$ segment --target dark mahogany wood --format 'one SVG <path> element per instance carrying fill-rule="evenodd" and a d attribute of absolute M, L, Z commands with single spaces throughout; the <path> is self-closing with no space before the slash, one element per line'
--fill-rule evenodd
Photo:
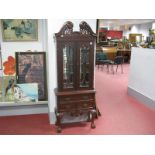
<path fill-rule="evenodd" d="M 99 111 L 97 110 L 96 103 L 95 95 L 96 91 L 94 89 L 94 52 L 96 39 L 96 35 L 92 30 L 90 26 L 84 21 L 82 21 L 79 25 L 79 31 L 73 31 L 73 23 L 69 21 L 63 25 L 63 26 L 58 33 L 55 34 L 56 43 L 57 51 L 57 70 L 58 88 L 55 89 L 55 93 L 57 98 L 57 105 L 55 111 L 56 116 L 56 120 L 57 132 L 61 132 L 61 129 L 62 119 L 65 113 L 69 114 L 72 116 L 78 116 L 84 114 L 84 113 L 88 115 L 88 119 L 91 123 L 91 128 L 95 128 L 94 119 L 100 115 Z M 64 58 L 63 51 L 66 46 L 71 48 L 73 51 L 73 65 L 72 63 L 73 69 L 73 73 L 72 77 L 73 83 L 72 87 L 67 87 L 67 89 L 64 85 Z M 81 79 L 80 75 L 87 75 L 85 74 L 80 74 L 81 71 L 80 66 L 81 59 L 80 56 L 81 49 L 88 49 L 89 52 L 87 68 L 88 72 L 87 86 L 82 86 L 80 85 Z"/>

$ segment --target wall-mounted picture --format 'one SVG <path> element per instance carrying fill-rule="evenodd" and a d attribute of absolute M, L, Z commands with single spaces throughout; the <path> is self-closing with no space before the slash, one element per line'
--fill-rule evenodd
<path fill-rule="evenodd" d="M 2 22 L 2 29 L 3 41 L 9 41 L 7 42 L 12 41 L 37 41 L 38 39 L 38 20 L 36 19 L 3 19 Z"/>
<path fill-rule="evenodd" d="M 14 86 L 16 83 L 15 76 L 3 76 L 3 84 L 4 82 L 3 86 L 4 85 L 3 89 L 5 90 L 3 90 L 4 94 L 4 102 L 13 102 L 14 100 Z"/>
<path fill-rule="evenodd" d="M 27 83 L 25 84 L 18 84 L 14 85 L 14 95 L 15 101 L 20 102 L 37 102 L 38 100 L 38 85 L 39 84 L 35 83 L 30 84 L 32 83 Z"/>
<path fill-rule="evenodd" d="M 47 95 L 46 78 L 46 57 L 45 52 L 16 52 L 16 77 L 17 83 L 21 84 L 22 83 L 37 83 L 38 85 L 38 92 L 39 100 L 47 100 Z"/>

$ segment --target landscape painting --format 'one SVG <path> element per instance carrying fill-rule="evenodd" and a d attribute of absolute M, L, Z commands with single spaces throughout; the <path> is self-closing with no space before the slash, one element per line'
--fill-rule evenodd
<path fill-rule="evenodd" d="M 37 41 L 38 39 L 38 20 L 36 19 L 3 19 L 2 22 L 2 29 L 3 41 Z"/>
<path fill-rule="evenodd" d="M 38 100 L 38 84 L 36 83 L 30 83 L 26 84 L 16 84 L 14 87 L 14 95 L 15 101 L 20 102 L 37 102 Z"/>

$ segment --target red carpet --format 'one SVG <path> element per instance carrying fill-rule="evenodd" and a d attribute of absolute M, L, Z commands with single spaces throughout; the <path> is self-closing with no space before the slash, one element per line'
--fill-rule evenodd
<path fill-rule="evenodd" d="M 132 134 L 134 135 L 155 134 L 155 111 L 152 110 L 146 107 L 131 97 L 127 95 L 127 89 L 128 75 L 129 65 L 125 63 L 124 68 L 124 73 L 123 75 L 119 69 L 116 74 L 108 73 L 106 71 L 106 67 L 104 70 L 96 68 L 96 78 L 95 80 L 97 93 L 96 96 L 97 104 L 102 114 L 103 115 L 96 120 L 95 119 L 96 129 L 90 129 L 90 123 L 81 123 L 65 125 L 62 130 L 62 134 L 68 134 L 75 135 L 73 134 L 84 135 L 108 135 L 118 134 L 120 135 L 125 134 L 127 135 Z M 41 114 L 39 115 L 12 116 L 4 117 L 0 117 L 0 133 L 1 135 L 5 134 L 10 135 L 16 134 L 17 135 L 25 134 L 34 135 L 41 135 L 56 134 L 54 125 L 49 125 L 48 114 Z"/>

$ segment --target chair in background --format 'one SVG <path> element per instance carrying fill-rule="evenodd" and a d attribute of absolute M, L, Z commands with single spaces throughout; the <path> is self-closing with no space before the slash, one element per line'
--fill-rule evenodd
<path fill-rule="evenodd" d="M 104 64 L 105 66 L 106 64 L 108 69 L 108 66 L 111 60 L 108 60 L 107 55 L 105 52 L 101 51 L 97 52 L 96 53 L 96 65 L 98 65 L 98 70 L 99 68 L 99 67 L 101 64 L 103 68 Z"/>
<path fill-rule="evenodd" d="M 109 61 L 108 64 L 108 72 L 109 70 L 109 65 L 111 65 L 111 69 L 112 69 L 114 75 L 114 67 L 112 66 L 116 65 L 116 73 L 118 69 L 118 66 L 121 66 L 121 73 L 123 73 L 123 69 L 124 57 L 122 56 L 116 56 L 114 60 L 115 61 Z"/>

